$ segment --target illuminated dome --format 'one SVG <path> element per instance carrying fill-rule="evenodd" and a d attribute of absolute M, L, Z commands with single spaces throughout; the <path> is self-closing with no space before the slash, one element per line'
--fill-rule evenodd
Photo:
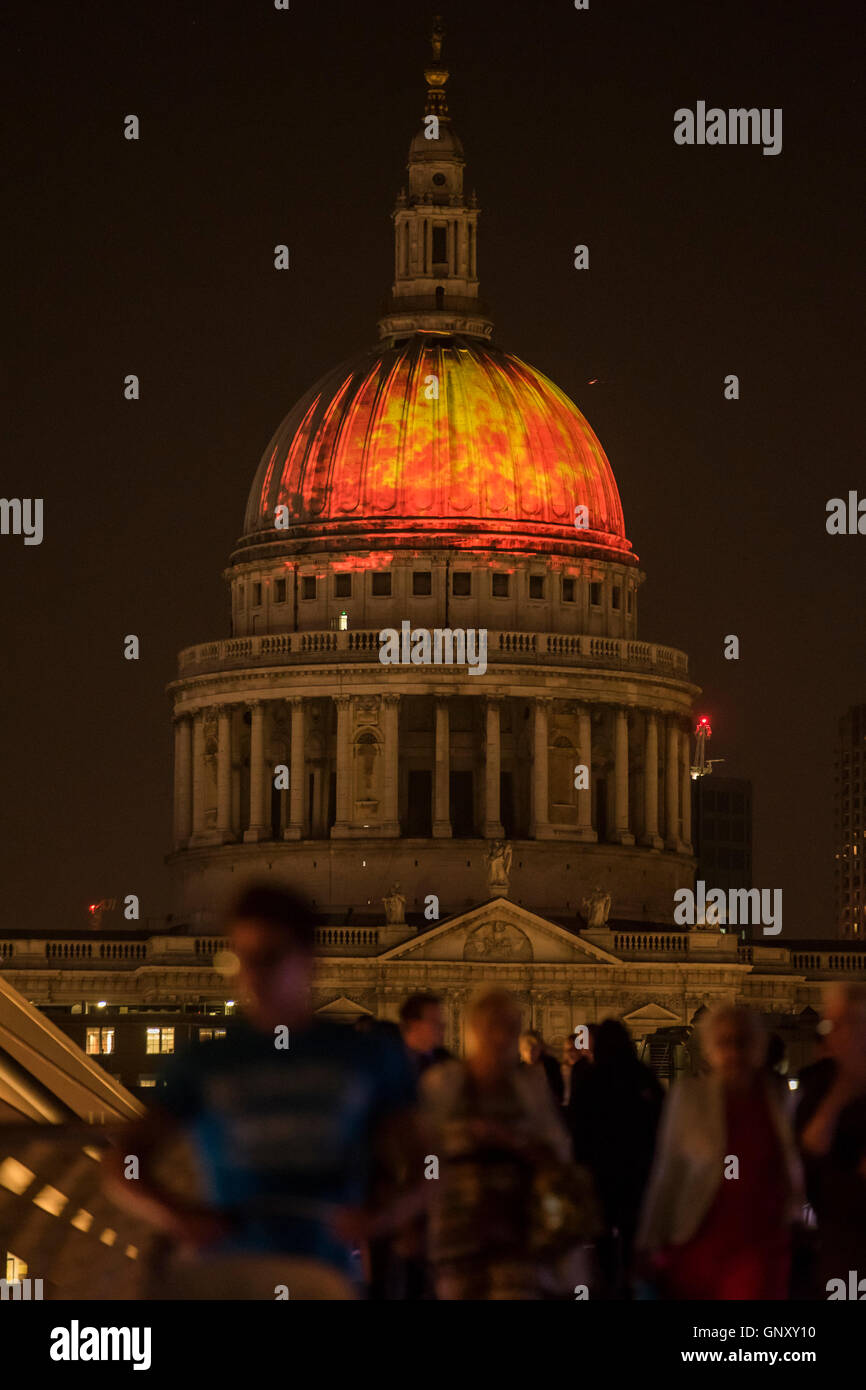
<path fill-rule="evenodd" d="M 362 353 L 323 377 L 284 419 L 263 456 L 248 500 L 241 550 L 268 540 L 293 548 L 316 541 L 316 549 L 349 548 L 386 541 L 389 547 L 459 544 L 516 549 L 551 548 L 637 563 L 625 534 L 621 504 L 613 472 L 597 437 L 574 403 L 545 376 L 516 357 L 476 338 L 417 331 L 409 338 Z M 288 507 L 289 530 L 275 530 L 276 507 Z M 575 529 L 575 507 L 588 508 L 588 528 Z"/>

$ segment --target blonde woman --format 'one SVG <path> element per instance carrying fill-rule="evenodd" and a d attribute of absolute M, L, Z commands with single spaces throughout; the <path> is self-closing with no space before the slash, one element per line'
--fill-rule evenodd
<path fill-rule="evenodd" d="M 426 1073 L 421 1082 L 421 1097 L 430 1131 L 431 1152 L 439 1159 L 439 1179 L 431 1184 L 430 1254 L 438 1299 L 490 1300 L 542 1298 L 546 1271 L 532 1248 L 533 1181 L 542 1164 L 570 1159 L 570 1143 L 541 1068 L 519 1066 L 520 1011 L 514 999 L 503 990 L 489 990 L 471 1004 L 467 1022 L 467 1059 L 444 1062 Z"/>

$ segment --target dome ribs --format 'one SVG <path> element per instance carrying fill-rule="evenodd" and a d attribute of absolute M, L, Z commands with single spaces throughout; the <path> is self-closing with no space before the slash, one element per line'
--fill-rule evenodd
<path fill-rule="evenodd" d="M 343 412 L 348 390 L 356 375 L 353 370 L 345 378 L 330 403 L 326 407 L 305 459 L 303 486 L 306 512 L 313 518 L 329 511 L 329 491 L 338 455 L 337 448 Z"/>
<path fill-rule="evenodd" d="M 435 423 L 433 465 L 434 471 L 430 481 L 430 515 L 439 517 L 446 515 L 447 491 L 446 480 L 450 478 L 451 466 L 451 437 L 450 424 L 453 393 L 453 365 L 442 348 L 437 344 L 436 355 L 437 371 L 439 375 L 439 400 L 435 402 Z"/>
<path fill-rule="evenodd" d="M 518 517 L 521 466 L 529 465 L 528 438 L 509 369 L 503 364 L 497 363 L 497 370 L 486 369 L 491 391 L 497 402 L 497 409 L 501 419 L 503 436 L 500 467 L 496 470 L 486 469 L 482 477 L 484 495 L 482 499 L 482 515 L 506 517 Z M 515 447 L 518 435 L 520 439 L 520 451 Z"/>
<path fill-rule="evenodd" d="M 436 376 L 441 393 L 441 366 L 438 360 L 437 346 L 430 346 L 422 339 L 420 345 L 414 341 L 405 351 L 406 366 L 401 413 L 402 423 L 399 468 L 399 515 L 403 518 L 412 518 L 431 513 L 435 498 L 436 456 L 436 433 L 440 400 L 427 397 L 428 377 Z"/>
<path fill-rule="evenodd" d="M 265 518 L 269 515 L 269 501 L 271 483 L 278 446 L 276 441 L 265 471 L 264 480 L 261 487 L 259 504 L 256 511 Z M 270 510 L 271 518 L 274 510 Z"/>
<path fill-rule="evenodd" d="M 340 434 L 339 455 L 335 462 L 335 480 L 332 486 L 329 513 L 331 517 L 351 516 L 363 508 L 365 459 L 369 456 L 370 424 L 382 374 L 382 363 L 377 355 L 363 374 L 347 405 Z"/>
<path fill-rule="evenodd" d="M 629 563 L 638 563 L 625 534 L 617 483 L 600 442 L 577 407 L 554 383 L 527 363 L 489 344 L 459 335 L 420 330 L 399 343 L 367 350 L 329 372 L 301 399 L 274 434 L 262 458 L 248 500 L 240 548 L 245 554 L 258 545 L 355 550 L 368 547 L 474 544 L 515 551 L 552 548 L 563 554 L 613 552 Z M 274 533 L 274 508 L 281 503 L 290 507 L 290 531 Z M 590 529 L 582 532 L 574 528 L 574 506 L 582 503 L 590 508 Z"/>
<path fill-rule="evenodd" d="M 472 417 L 467 405 L 467 395 L 478 372 L 475 356 L 467 345 L 461 343 L 455 347 L 455 354 L 458 359 L 449 375 L 453 384 L 453 398 L 457 407 L 453 413 L 449 410 L 448 428 L 449 440 L 448 509 L 464 515 L 474 510 L 476 515 L 482 516 L 480 496 L 478 443 L 475 431 L 467 427 Z"/>
<path fill-rule="evenodd" d="M 401 396 L 406 390 L 400 384 L 405 372 L 405 352 L 392 355 L 390 366 L 383 357 L 375 392 L 371 404 L 364 449 L 363 488 L 363 509 L 366 516 L 375 517 L 395 511 L 399 497 L 398 484 L 403 448 L 404 413 L 401 406 Z"/>
<path fill-rule="evenodd" d="M 290 524 L 303 523 L 308 520 L 307 508 L 304 499 L 303 486 L 304 464 L 309 449 L 314 421 L 320 409 L 323 394 L 320 390 L 314 396 L 295 434 L 291 440 L 279 478 L 270 515 L 272 525 L 275 505 L 282 504 L 290 507 Z"/>
<path fill-rule="evenodd" d="M 534 407 L 529 411 L 525 409 L 518 412 L 521 423 L 525 454 L 516 473 L 517 493 L 515 514 L 519 517 L 534 521 L 539 519 L 542 503 L 548 500 L 547 479 L 544 472 L 552 451 L 544 448 L 544 434 L 540 426 L 543 407 L 534 372 L 530 372 L 519 359 L 506 354 L 504 358 L 516 396 L 515 382 L 519 382 L 523 391 L 528 392 Z"/>

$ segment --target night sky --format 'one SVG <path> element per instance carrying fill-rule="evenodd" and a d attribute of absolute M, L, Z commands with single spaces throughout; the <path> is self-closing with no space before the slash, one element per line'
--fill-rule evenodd
<path fill-rule="evenodd" d="M 86 925 L 88 902 L 138 892 L 144 919 L 170 910 L 164 855 L 171 840 L 171 723 L 165 690 L 181 647 L 228 635 L 225 568 L 260 454 L 280 419 L 321 373 L 376 338 L 375 320 L 393 271 L 390 213 L 423 112 L 430 18 L 437 7 L 445 18 L 450 108 L 480 203 L 479 275 L 496 322 L 495 342 L 537 366 L 576 401 L 603 442 L 620 487 L 628 534 L 641 561 L 640 636 L 687 650 L 724 774 L 754 779 L 754 884 L 784 890 L 784 937 L 829 935 L 832 921 L 832 753 L 836 717 L 866 696 L 863 602 L 866 538 L 826 534 L 826 501 L 866 482 L 854 401 L 864 366 L 857 358 L 862 103 L 859 7 L 775 0 L 677 4 L 594 1 L 584 14 L 568 0 L 462 0 L 457 4 L 292 0 L 288 14 L 264 0 L 58 4 L 11 4 L 5 145 L 11 223 L 3 276 L 12 307 L 2 496 L 45 498 L 45 539 L 39 547 L 1 536 L 4 927 L 66 931 Z M 673 141 L 674 110 L 707 105 L 783 108 L 783 151 L 775 158 L 754 147 L 680 148 Z M 142 660 L 123 660 L 124 634 L 141 636 Z M 292 270 L 273 270 L 274 244 L 290 246 Z M 124 401 L 123 378 L 139 374 L 142 400 Z M 573 269 L 574 244 L 589 244 L 590 271 Z M 723 399 L 725 374 L 740 376 L 740 401 Z M 137 144 L 122 138 L 127 113 L 142 121 Z M 727 633 L 740 636 L 740 661 L 722 657 Z"/>

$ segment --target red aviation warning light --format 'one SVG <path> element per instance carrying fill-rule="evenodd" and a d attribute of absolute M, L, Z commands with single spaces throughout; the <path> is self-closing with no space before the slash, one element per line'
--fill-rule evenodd
<path fill-rule="evenodd" d="M 695 760 L 690 769 L 690 775 L 693 781 L 711 773 L 714 763 L 724 761 L 724 759 L 714 759 L 710 760 L 706 758 L 706 743 L 712 736 L 712 730 L 709 717 L 701 714 L 698 719 L 695 729 L 696 746 L 695 751 Z"/>

